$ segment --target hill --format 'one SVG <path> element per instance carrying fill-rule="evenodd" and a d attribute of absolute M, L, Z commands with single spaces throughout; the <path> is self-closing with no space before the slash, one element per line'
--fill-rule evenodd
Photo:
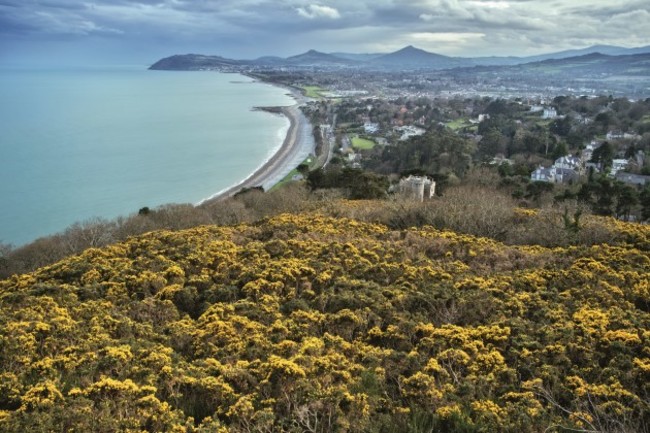
<path fill-rule="evenodd" d="M 356 64 L 357 62 L 353 60 L 341 58 L 336 56 L 316 51 L 317 50 L 309 50 L 308 52 L 298 55 L 290 57 L 285 60 L 285 64 L 308 66 L 349 65 Z"/>
<path fill-rule="evenodd" d="M 539 72 L 549 74 L 559 74 L 568 73 L 582 75 L 597 75 L 601 74 L 616 75 L 650 75 L 650 53 L 627 55 L 607 55 L 600 53 L 592 53 L 584 55 L 559 59 L 551 59 L 538 62 L 534 62 L 512 67 L 514 69 L 525 70 L 528 72 Z"/>
<path fill-rule="evenodd" d="M 245 62 L 225 58 L 218 56 L 212 56 L 197 54 L 186 54 L 184 55 L 175 55 L 159 60 L 148 68 L 152 70 L 196 70 L 216 68 L 242 65 Z"/>
<path fill-rule="evenodd" d="M 398 51 L 375 58 L 369 61 L 371 64 L 384 67 L 404 69 L 415 68 L 446 69 L 463 65 L 464 63 L 458 59 L 429 52 L 416 48 L 412 46 L 408 46 Z"/>
<path fill-rule="evenodd" d="M 310 50 L 302 54 L 286 58 L 266 56 L 253 60 L 239 60 L 229 59 L 218 56 L 209 56 L 198 54 L 175 55 L 160 60 L 151 66 L 150 69 L 161 70 L 193 70 L 251 66 L 269 67 L 278 66 L 311 67 L 315 66 L 328 67 L 354 67 L 362 69 L 369 69 L 383 68 L 395 70 L 407 69 L 430 69 L 435 70 L 475 66 L 511 66 L 539 62 L 552 59 L 564 59 L 578 57 L 596 53 L 604 54 L 610 56 L 629 56 L 637 54 L 650 54 L 650 47 L 627 48 L 599 45 L 577 50 L 570 50 L 529 57 L 478 57 L 470 58 L 446 56 L 430 52 L 411 46 L 406 47 L 391 53 L 360 54 L 344 53 L 334 53 L 328 54 L 314 50 Z"/>
<path fill-rule="evenodd" d="M 497 241 L 428 228 L 392 230 L 383 225 L 311 214 L 285 214 L 257 223 L 226 227 L 206 226 L 178 232 L 156 231 L 103 249 L 93 249 L 37 271 L 0 281 L 0 430 L 8 432 L 39 431 L 315 432 L 478 431 L 535 432 L 577 429 L 592 431 L 643 431 L 650 421 L 647 399 L 650 388 L 650 295 L 648 283 L 650 228 L 604 219 L 621 240 L 610 244 L 548 249 L 537 246 L 507 246 Z M 370 209 L 371 203 L 348 204 L 350 212 Z M 520 211 L 521 220 L 533 217 L 533 211 Z"/>

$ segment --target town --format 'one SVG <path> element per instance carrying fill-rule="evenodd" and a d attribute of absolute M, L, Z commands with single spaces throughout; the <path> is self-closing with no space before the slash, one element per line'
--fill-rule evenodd
<path fill-rule="evenodd" d="M 408 95 L 385 97 L 365 91 L 351 91 L 347 93 L 322 87 L 304 86 L 302 91 L 313 98 L 302 108 L 314 126 L 315 139 L 327 156 L 321 166 L 330 171 L 343 167 L 369 171 L 386 177 L 393 184 L 412 173 L 436 179 L 443 194 L 445 185 L 460 183 L 469 171 L 481 168 L 498 172 L 502 180 L 493 187 L 507 190 L 524 205 L 535 206 L 545 195 L 557 200 L 579 199 L 599 214 L 640 221 L 650 217 L 650 160 L 647 156 L 650 149 L 650 100 L 633 100 L 623 97 L 602 96 L 510 97 L 427 96 Z M 315 182 L 314 187 L 323 187 L 322 183 Z"/>

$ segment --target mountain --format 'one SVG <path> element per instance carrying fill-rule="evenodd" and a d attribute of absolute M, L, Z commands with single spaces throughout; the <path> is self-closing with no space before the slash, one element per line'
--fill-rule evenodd
<path fill-rule="evenodd" d="M 408 46 L 392 53 L 380 54 L 323 53 L 312 49 L 302 54 L 286 58 L 266 56 L 253 60 L 237 60 L 216 56 L 209 56 L 197 54 L 176 55 L 159 60 L 149 69 L 176 70 L 195 70 L 217 68 L 246 66 L 246 65 L 267 67 L 280 66 L 309 67 L 348 67 L 397 70 L 402 69 L 430 69 L 435 70 L 475 66 L 509 66 L 555 59 L 573 58 L 595 53 L 613 56 L 645 54 L 650 53 L 650 46 L 634 48 L 627 48 L 603 45 L 597 45 L 579 50 L 570 50 L 536 56 L 524 57 L 501 57 L 497 56 L 468 58 L 452 57 L 429 52 L 412 46 Z"/>
<path fill-rule="evenodd" d="M 162 59 L 151 65 L 149 69 L 154 70 L 196 70 L 214 68 L 228 66 L 238 66 L 247 63 L 244 61 L 229 59 L 218 56 L 212 56 L 197 54 L 186 54 L 184 55 L 175 55 Z"/>
<path fill-rule="evenodd" d="M 648 279 L 650 226 L 598 218 L 595 229 L 613 231 L 608 244 L 547 248 L 537 245 L 512 246 L 488 239 L 428 227 L 401 229 L 345 218 L 331 218 L 316 214 L 283 214 L 250 224 L 199 227 L 183 231 L 156 231 L 102 248 L 93 248 L 47 267 L 0 281 L 0 429 L 4 432 L 348 432 L 542 432 L 553 424 L 583 431 L 592 418 L 615 429 L 588 428 L 592 431 L 643 432 L 650 416 L 647 403 L 650 374 L 650 311 Z M 528 209 L 518 212 L 518 224 L 549 217 Z M 373 201 L 347 205 L 349 215 L 376 205 Z M 589 230 L 594 221 L 585 219 L 579 230 Z"/>
<path fill-rule="evenodd" d="M 329 53 L 332 55 L 339 58 L 356 61 L 357 62 L 367 62 L 382 56 L 386 53 L 373 53 L 375 54 L 369 53 L 360 54 L 348 53 L 342 53 L 338 52 L 336 53 Z"/>
<path fill-rule="evenodd" d="M 562 51 L 558 52 L 535 56 L 525 57 L 521 59 L 527 63 L 553 59 L 560 59 L 584 56 L 589 54 L 598 53 L 613 56 L 628 55 L 650 53 L 650 46 L 635 48 L 628 48 L 606 45 L 595 45 L 587 48 Z"/>
<path fill-rule="evenodd" d="M 251 61 L 251 63 L 261 65 L 281 65 L 286 64 L 286 59 L 280 57 L 274 56 L 264 56 Z"/>
<path fill-rule="evenodd" d="M 424 50 L 416 48 L 412 46 L 408 46 L 400 50 L 371 59 L 368 63 L 375 66 L 380 66 L 395 69 L 401 68 L 418 69 L 424 68 L 439 69 L 444 69 L 456 67 L 465 64 L 462 60 L 438 54 L 428 52 Z"/>
<path fill-rule="evenodd" d="M 314 50 L 309 50 L 308 52 L 285 59 L 285 63 L 293 65 L 308 66 L 316 66 L 321 65 L 325 66 L 338 65 L 351 65 L 359 63 L 349 59 L 341 58 L 330 54 L 324 53 Z"/>
<path fill-rule="evenodd" d="M 517 69 L 532 72 L 540 71 L 545 74 L 549 75 L 556 74 L 572 74 L 576 76 L 597 75 L 607 74 L 610 75 L 637 75 L 650 76 L 650 53 L 627 55 L 608 55 L 600 53 L 590 53 L 588 54 L 565 58 L 543 60 L 510 67 L 513 71 Z"/>

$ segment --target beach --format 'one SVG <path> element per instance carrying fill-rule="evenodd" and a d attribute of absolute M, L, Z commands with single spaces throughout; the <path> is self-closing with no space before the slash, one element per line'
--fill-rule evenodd
<path fill-rule="evenodd" d="M 295 105 L 282 107 L 267 107 L 257 108 L 272 113 L 277 113 L 286 116 L 290 123 L 286 136 L 281 146 L 275 154 L 243 181 L 199 203 L 203 204 L 221 200 L 232 196 L 243 189 L 261 187 L 267 190 L 280 181 L 307 157 L 314 152 L 314 143 L 311 131 L 311 126 L 300 109 L 300 102 Z M 293 96 L 299 101 L 301 101 L 302 96 L 292 92 Z"/>

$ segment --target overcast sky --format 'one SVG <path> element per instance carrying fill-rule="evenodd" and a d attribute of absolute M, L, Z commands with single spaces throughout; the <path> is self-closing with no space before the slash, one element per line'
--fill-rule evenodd
<path fill-rule="evenodd" d="M 335 0 L 329 1 L 287 0 L 0 0 L 0 64 L 17 65 L 149 64 L 161 57 L 179 53 L 202 53 L 245 59 L 268 55 L 290 56 L 312 48 L 326 52 L 339 51 L 361 53 L 389 52 L 410 45 L 441 54 L 459 56 L 510 55 L 531 55 L 601 44 L 631 47 L 650 45 L 650 0 Z"/>

